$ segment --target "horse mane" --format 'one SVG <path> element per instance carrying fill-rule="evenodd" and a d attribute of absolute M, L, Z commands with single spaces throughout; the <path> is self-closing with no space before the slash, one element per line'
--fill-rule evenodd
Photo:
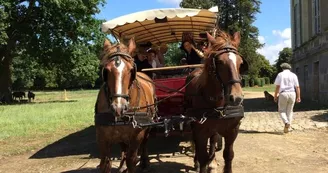
<path fill-rule="evenodd" d="M 212 59 L 207 57 L 212 54 L 211 53 L 221 49 L 227 45 L 227 44 L 235 47 L 238 48 L 238 44 L 235 41 L 232 36 L 224 31 L 218 29 L 216 32 L 216 34 L 215 43 L 211 43 L 209 50 L 205 55 L 204 62 L 203 61 L 204 65 L 202 72 L 199 77 L 198 79 L 197 86 L 198 84 L 197 88 L 203 88 L 208 82 L 209 73 L 212 62 Z"/>
<path fill-rule="evenodd" d="M 100 55 L 100 65 L 104 67 L 105 65 L 109 63 L 110 59 L 109 60 L 109 55 L 118 51 L 119 49 L 119 52 L 130 54 L 128 52 L 128 47 L 122 43 L 115 43 L 114 45 L 105 47 L 104 48 Z M 127 59 L 132 62 L 135 60 L 131 59 Z"/>

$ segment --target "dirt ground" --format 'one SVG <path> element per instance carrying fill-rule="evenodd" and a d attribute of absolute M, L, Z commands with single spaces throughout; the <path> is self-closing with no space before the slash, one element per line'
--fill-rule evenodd
<path fill-rule="evenodd" d="M 308 130 L 295 130 L 287 135 L 280 132 L 273 132 L 241 131 L 234 145 L 235 157 L 233 161 L 233 173 L 324 173 L 328 172 L 328 127 Z M 78 132 L 69 135 L 49 145 L 34 151 L 20 155 L 0 158 L 0 173 L 61 173 L 90 173 L 97 172 L 96 166 L 99 164 L 98 153 L 94 137 L 95 129 L 91 126 Z M 172 173 L 195 172 L 192 167 L 193 163 L 192 153 L 189 150 L 188 138 L 166 137 L 151 138 L 148 144 L 152 166 L 146 171 L 153 173 Z M 221 172 L 224 164 L 221 150 L 216 155 L 216 160 L 218 164 L 218 172 Z M 113 172 L 117 172 L 118 161 L 119 149 L 115 146 L 114 151 Z M 263 94 L 257 94 L 245 93 L 245 96 L 251 98 L 258 97 L 263 97 Z"/>

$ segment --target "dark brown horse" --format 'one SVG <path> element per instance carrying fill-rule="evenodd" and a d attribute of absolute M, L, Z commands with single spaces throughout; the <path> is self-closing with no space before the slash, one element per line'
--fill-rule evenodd
<path fill-rule="evenodd" d="M 136 168 L 138 149 L 141 153 L 141 165 L 144 169 L 149 163 L 148 155 L 146 147 L 146 143 L 149 135 L 149 128 L 140 125 L 151 123 L 155 114 L 154 102 L 155 90 L 151 83 L 138 77 L 146 78 L 148 81 L 152 81 L 148 76 L 142 73 L 137 73 L 133 58 L 131 56 L 136 47 L 134 39 L 131 39 L 127 46 L 121 43 L 113 45 L 106 39 L 101 57 L 101 64 L 103 67 L 103 77 L 104 83 L 99 91 L 96 103 L 95 110 L 96 138 L 100 152 L 100 163 L 99 167 L 102 172 L 110 173 L 111 169 L 111 146 L 116 143 L 120 144 L 122 151 L 121 163 L 119 171 L 132 173 L 136 172 Z"/>
<path fill-rule="evenodd" d="M 217 31 L 217 37 L 215 38 L 207 33 L 207 38 L 209 42 L 209 46 L 204 61 L 204 68 L 196 70 L 189 75 L 186 82 L 192 81 L 186 88 L 185 96 L 186 106 L 186 116 L 197 118 L 193 123 L 192 121 L 191 126 L 196 149 L 195 159 L 199 164 L 199 173 L 206 173 L 208 168 L 215 157 L 215 143 L 219 135 L 224 137 L 225 143 L 223 154 L 225 162 L 224 173 L 232 173 L 232 161 L 234 156 L 233 145 L 238 133 L 241 120 L 244 115 L 242 104 L 243 100 L 243 94 L 241 85 L 240 74 L 248 69 L 248 64 L 239 54 L 237 50 L 240 42 L 240 34 L 238 32 L 231 36 L 222 31 Z M 207 142 L 210 138 L 210 152 L 207 151 Z M 211 172 L 217 172 L 212 167 Z"/>

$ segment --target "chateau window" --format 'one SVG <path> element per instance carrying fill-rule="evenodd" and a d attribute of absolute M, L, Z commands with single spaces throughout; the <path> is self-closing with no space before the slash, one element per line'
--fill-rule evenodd
<path fill-rule="evenodd" d="M 301 40 L 301 2 L 299 0 L 295 0 L 293 11 L 294 15 L 294 22 L 293 20 L 294 26 L 294 43 L 295 47 L 299 47 L 300 46 L 302 41 Z"/>
<path fill-rule="evenodd" d="M 312 5 L 313 21 L 313 31 L 314 35 L 320 33 L 321 31 L 320 15 L 320 0 L 312 0 Z"/>

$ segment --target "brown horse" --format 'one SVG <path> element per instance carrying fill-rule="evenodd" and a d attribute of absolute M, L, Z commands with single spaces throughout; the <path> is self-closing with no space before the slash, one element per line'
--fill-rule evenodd
<path fill-rule="evenodd" d="M 131 56 L 136 47 L 133 37 L 126 46 L 122 43 L 113 45 L 106 39 L 101 57 L 101 64 L 103 67 L 103 77 L 104 83 L 100 89 L 96 103 L 95 110 L 95 121 L 97 142 L 100 152 L 100 163 L 99 167 L 102 172 L 111 173 L 111 146 L 116 143 L 120 144 L 122 151 L 121 163 L 118 171 L 133 173 L 136 171 L 137 158 L 139 147 L 141 154 L 141 158 L 140 162 L 142 169 L 149 165 L 149 161 L 146 146 L 150 128 L 140 125 L 143 124 L 152 123 L 155 112 L 154 104 L 155 96 L 153 85 L 149 82 L 151 79 L 146 75 L 142 73 L 137 73 L 133 58 Z M 140 79 L 145 77 L 148 81 Z"/>
<path fill-rule="evenodd" d="M 240 42 L 240 33 L 238 32 L 231 36 L 222 31 L 217 31 L 217 37 L 215 38 L 207 33 L 207 37 L 209 44 L 204 61 L 204 68 L 196 70 L 188 76 L 186 83 L 192 80 L 186 88 L 185 96 L 186 106 L 186 115 L 196 119 L 191 125 L 194 143 L 196 148 L 195 159 L 199 164 L 199 173 L 206 173 L 208 168 L 215 157 L 215 143 L 219 135 L 224 137 L 225 143 L 223 154 L 225 162 L 224 173 L 232 173 L 232 161 L 234 156 L 233 145 L 238 133 L 241 120 L 244 115 L 242 104 L 243 100 L 243 94 L 241 85 L 240 74 L 248 70 L 248 64 L 239 54 L 237 50 Z M 207 142 L 210 137 L 210 151 L 207 153 Z M 213 169 L 210 169 L 211 172 L 217 172 Z"/>

